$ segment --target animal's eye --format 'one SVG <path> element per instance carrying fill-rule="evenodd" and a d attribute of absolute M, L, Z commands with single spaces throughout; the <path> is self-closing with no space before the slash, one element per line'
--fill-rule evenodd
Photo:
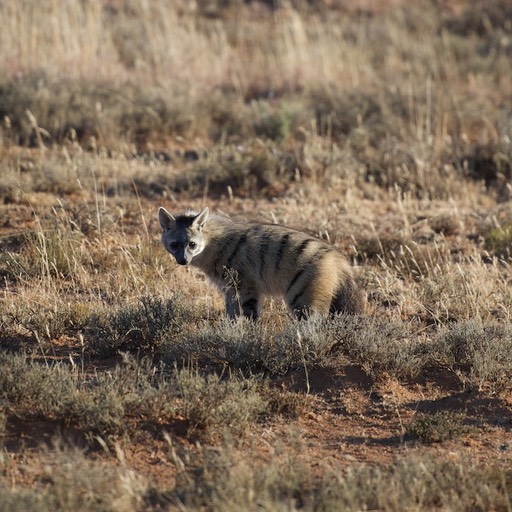
<path fill-rule="evenodd" d="M 194 249 L 196 246 L 197 245 L 196 242 L 192 241 L 189 242 L 189 247 L 192 249 Z"/>
<path fill-rule="evenodd" d="M 178 248 L 178 243 L 174 241 L 170 243 L 170 248 L 174 250 Z"/>

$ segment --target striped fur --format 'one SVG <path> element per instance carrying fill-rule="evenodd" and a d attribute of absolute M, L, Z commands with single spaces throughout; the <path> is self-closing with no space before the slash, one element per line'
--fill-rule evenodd
<path fill-rule="evenodd" d="M 162 230 L 162 242 L 166 250 L 174 256 L 180 265 L 190 264 L 199 268 L 221 288 L 225 295 L 227 316 L 232 318 L 242 315 L 254 319 L 260 316 L 262 296 L 268 295 L 284 297 L 290 309 L 299 319 L 313 312 L 364 314 L 365 302 L 363 294 L 356 286 L 351 267 L 344 257 L 332 246 L 310 235 L 278 225 L 253 223 L 234 220 L 210 213 L 207 207 L 201 212 L 188 212 L 175 217 L 161 207 L 158 214 Z"/>

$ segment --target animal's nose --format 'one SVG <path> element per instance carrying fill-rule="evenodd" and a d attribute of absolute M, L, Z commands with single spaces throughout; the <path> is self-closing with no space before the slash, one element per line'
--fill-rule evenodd
<path fill-rule="evenodd" d="M 179 265 L 186 265 L 187 263 L 186 259 L 183 257 L 177 257 L 176 260 Z"/>

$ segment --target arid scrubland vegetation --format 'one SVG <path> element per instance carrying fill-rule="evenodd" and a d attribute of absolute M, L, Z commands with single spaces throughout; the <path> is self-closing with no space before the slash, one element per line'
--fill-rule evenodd
<path fill-rule="evenodd" d="M 3 0 L 0 9 L 0 511 L 79 510 L 511 510 L 512 493 L 512 8 L 507 0 L 417 2 L 340 0 L 313 2 L 83 0 L 74 2 Z M 330 240 L 355 264 L 368 296 L 368 316 L 294 321 L 279 301 L 269 302 L 259 323 L 225 321 L 221 296 L 194 270 L 177 266 L 161 246 L 156 212 L 161 204 L 171 211 L 207 206 L 234 215 L 290 225 Z"/>

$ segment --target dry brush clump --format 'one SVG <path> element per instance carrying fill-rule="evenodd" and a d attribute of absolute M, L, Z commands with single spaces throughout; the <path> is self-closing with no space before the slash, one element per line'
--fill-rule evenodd
<path fill-rule="evenodd" d="M 459 322 L 441 332 L 439 336 L 438 350 L 444 361 L 456 374 L 466 387 L 480 389 L 490 387 L 493 391 L 510 387 L 510 378 L 512 370 L 512 365 L 507 355 L 512 342 L 512 331 L 508 323 L 484 323 L 476 319 Z"/>
<path fill-rule="evenodd" d="M 179 415 L 186 421 L 189 434 L 199 433 L 203 432 L 207 438 L 215 438 L 223 434 L 228 434 L 240 438 L 268 409 L 266 400 L 260 392 L 260 385 L 256 379 L 221 378 L 214 373 L 203 378 L 197 373 L 186 370 L 177 372 L 174 384 L 177 389 Z"/>
<path fill-rule="evenodd" d="M 123 400 L 106 375 L 99 375 L 96 383 L 92 385 L 93 379 L 88 385 L 86 377 L 79 374 L 78 367 L 70 367 L 66 365 L 49 363 L 45 365 L 33 362 L 25 356 L 3 354 L 1 362 L 2 370 L 2 379 L 0 386 L 2 398 L 6 403 L 10 412 L 25 417 L 37 416 L 62 422 L 63 426 L 72 426 L 85 431 L 104 435 L 121 430 L 121 421 L 124 414 Z"/>
<path fill-rule="evenodd" d="M 181 331 L 180 323 L 184 323 L 188 320 L 171 299 L 166 301 L 149 296 L 141 297 L 137 305 L 119 307 L 117 311 L 108 310 L 100 314 L 94 312 L 88 319 L 85 326 L 86 337 L 91 351 L 101 357 L 105 357 L 116 354 L 120 351 L 133 352 L 153 352 L 168 332 L 173 332 L 173 336 L 179 336 Z"/>
<path fill-rule="evenodd" d="M 179 369 L 153 365 L 149 359 L 139 361 L 126 355 L 123 362 L 109 372 L 97 372 L 92 375 L 86 374 L 82 362 L 72 359 L 72 364 L 49 362 L 45 364 L 31 360 L 25 356 L 2 354 L 1 361 L 0 395 L 7 420 L 4 432 L 9 429 L 11 414 L 23 418 L 38 417 L 61 425 L 63 429 L 72 428 L 83 433 L 91 443 L 99 436 L 106 439 L 114 439 L 122 434 L 137 435 L 130 430 L 141 420 L 147 423 L 170 424 L 178 420 L 186 426 L 187 435 L 203 437 L 207 440 L 217 439 L 224 435 L 229 435 L 239 438 L 269 411 L 264 389 L 258 379 L 247 377 L 242 379 L 232 375 L 203 375 L 197 370 L 189 368 Z M 144 423 L 139 423 L 137 428 L 144 428 Z"/>
<path fill-rule="evenodd" d="M 304 167 L 304 163 L 294 151 L 279 147 L 275 143 L 249 138 L 242 144 L 220 144 L 187 163 L 183 164 L 184 172 L 171 177 L 166 170 L 153 176 L 149 186 L 144 184 L 144 179 L 138 178 L 134 181 L 139 191 L 150 197 L 161 195 L 164 191 L 173 194 L 184 194 L 196 196 L 207 195 L 212 198 L 255 195 L 272 196 L 282 194 Z"/>
<path fill-rule="evenodd" d="M 336 340 L 327 329 L 322 329 L 322 324 L 313 322 L 296 323 L 290 319 L 290 326 L 281 331 L 273 328 L 270 324 L 241 321 L 236 322 L 224 321 L 217 325 L 207 326 L 199 331 L 167 344 L 163 359 L 183 364 L 190 361 L 228 367 L 248 373 L 261 372 L 273 375 L 283 374 L 294 367 L 314 364 L 328 356 Z"/>
<path fill-rule="evenodd" d="M 441 411 L 431 414 L 422 414 L 416 415 L 412 421 L 406 426 L 405 431 L 406 437 L 416 440 L 426 444 L 439 443 L 452 439 L 456 439 L 462 435 L 471 432 L 472 429 L 466 423 L 468 417 L 464 412 Z"/>
<path fill-rule="evenodd" d="M 307 373 L 313 368 L 334 366 L 340 362 L 358 365 L 372 378 L 381 379 L 390 376 L 397 378 L 410 378 L 416 376 L 433 362 L 431 351 L 433 340 L 416 332 L 422 330 L 421 326 L 402 322 L 341 315 L 331 319 L 313 318 L 306 321 L 297 322 L 290 319 L 289 325 L 277 330 L 270 323 L 235 322 L 225 321 L 213 326 L 206 326 L 198 332 L 176 338 L 163 345 L 162 356 L 165 361 L 180 365 L 193 363 L 208 367 L 225 367 L 251 374 L 255 372 L 273 377 L 284 375 L 293 370 L 302 369 Z"/>

